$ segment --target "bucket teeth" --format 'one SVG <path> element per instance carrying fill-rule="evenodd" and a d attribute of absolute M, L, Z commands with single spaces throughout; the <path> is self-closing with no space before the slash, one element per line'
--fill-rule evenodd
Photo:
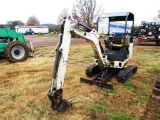
<path fill-rule="evenodd" d="M 65 100 L 69 100 L 69 98 L 65 98 Z"/>
<path fill-rule="evenodd" d="M 64 100 L 67 100 L 70 104 L 71 102 L 71 105 L 77 102 L 72 99 L 67 98 Z"/>

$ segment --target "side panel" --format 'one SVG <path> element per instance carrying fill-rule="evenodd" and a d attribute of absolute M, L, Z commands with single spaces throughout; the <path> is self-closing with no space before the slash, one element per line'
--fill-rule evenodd
<path fill-rule="evenodd" d="M 0 37 L 4 37 L 8 36 L 8 34 L 6 30 L 7 29 L 1 28 L 0 28 Z"/>
<path fill-rule="evenodd" d="M 17 32 L 19 32 L 26 33 L 24 32 L 29 31 L 29 28 L 19 28 L 18 27 Z"/>
<path fill-rule="evenodd" d="M 21 33 L 17 32 L 17 36 L 19 41 L 24 42 L 25 42 L 24 36 L 23 33 Z"/>
<path fill-rule="evenodd" d="M 5 48 L 7 44 L 8 43 L 0 43 L 0 53 L 3 52 L 4 52 Z"/>
<path fill-rule="evenodd" d="M 125 28 L 125 24 L 116 22 L 111 22 L 110 25 L 110 32 L 109 30 L 110 34 L 120 33 L 124 33 Z M 98 33 L 101 34 L 108 34 L 108 23 L 106 22 L 101 22 L 100 24 L 99 22 L 98 29 Z M 129 34 L 131 31 L 131 26 L 128 25 L 126 31 L 128 31 Z"/>
<path fill-rule="evenodd" d="M 32 28 L 32 32 L 33 31 L 36 33 L 40 33 L 38 32 L 43 33 L 48 33 L 49 32 L 48 28 Z"/>

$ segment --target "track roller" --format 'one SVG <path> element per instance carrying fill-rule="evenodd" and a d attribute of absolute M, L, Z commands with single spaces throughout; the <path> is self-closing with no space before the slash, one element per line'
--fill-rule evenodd
<path fill-rule="evenodd" d="M 86 68 L 86 74 L 88 77 L 92 77 L 96 75 L 101 72 L 101 70 L 99 66 L 95 64 L 91 65 Z"/>

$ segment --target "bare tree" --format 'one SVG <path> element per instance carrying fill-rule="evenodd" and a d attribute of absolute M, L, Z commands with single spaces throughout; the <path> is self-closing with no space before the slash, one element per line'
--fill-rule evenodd
<path fill-rule="evenodd" d="M 68 8 L 64 8 L 61 12 L 60 15 L 59 15 L 57 20 L 58 24 L 61 24 L 62 20 L 69 15 L 68 10 Z"/>
<path fill-rule="evenodd" d="M 93 28 L 91 27 L 93 27 L 93 23 L 96 18 L 97 20 L 97 18 L 104 10 L 103 6 L 102 5 L 98 5 L 96 0 L 76 0 L 76 4 L 73 5 L 72 13 L 72 17 L 76 20 L 80 20 L 80 18 L 82 22 L 89 27 Z"/>
<path fill-rule="evenodd" d="M 160 10 L 159 10 L 157 15 L 154 19 L 155 22 L 160 22 Z"/>
<path fill-rule="evenodd" d="M 5 28 L 5 25 L 4 24 L 0 24 L 0 28 Z"/>
<path fill-rule="evenodd" d="M 30 16 L 27 21 L 26 25 L 29 26 L 33 26 L 40 25 L 40 23 L 36 16 Z"/>

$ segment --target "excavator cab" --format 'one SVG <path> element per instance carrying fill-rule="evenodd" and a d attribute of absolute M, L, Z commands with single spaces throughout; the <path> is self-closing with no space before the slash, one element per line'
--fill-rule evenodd
<path fill-rule="evenodd" d="M 120 41 L 125 43 L 123 44 L 127 44 L 128 36 L 129 36 L 128 31 L 128 26 L 127 28 L 128 22 L 130 22 L 131 20 L 132 24 L 131 26 L 134 26 L 134 14 L 130 12 L 119 12 L 117 13 L 103 13 L 99 18 L 98 16 L 97 23 L 97 32 L 98 30 L 98 24 L 101 19 L 102 17 L 102 19 L 104 18 L 108 18 L 108 32 L 107 36 L 110 36 L 110 34 L 114 34 L 115 35 L 111 37 L 107 37 L 108 39 L 109 40 L 113 42 L 116 42 L 118 38 L 119 39 L 124 39 L 124 41 Z M 123 26 L 117 26 L 113 25 L 116 27 L 123 27 L 124 29 L 124 31 L 116 32 L 112 30 L 111 31 L 111 26 L 113 22 L 125 22 L 125 25 Z M 128 40 L 132 42 L 133 37 L 133 36 L 132 32 L 133 34 L 132 28 L 130 33 L 131 33 L 130 39 L 131 37 L 132 39 Z M 112 40 L 108 38 L 113 38 Z M 113 31 L 112 32 L 112 33 L 109 32 Z"/>
<path fill-rule="evenodd" d="M 128 21 L 130 21 L 132 22 L 132 26 L 134 26 L 134 14 L 133 14 L 130 12 L 121 12 L 119 13 L 105 13 L 101 15 L 98 19 L 97 23 L 99 23 L 100 18 L 108 18 L 108 32 L 107 36 L 106 36 L 104 41 L 106 49 L 105 54 L 106 55 L 108 55 L 108 59 L 113 61 L 117 60 L 118 61 L 123 61 L 128 58 L 127 57 L 129 54 L 129 44 L 132 43 L 133 43 L 133 37 L 132 32 L 133 32 L 131 29 L 131 36 L 128 34 L 127 27 L 128 29 L 127 25 Z M 124 31 L 119 33 L 115 33 L 115 34 L 111 36 L 113 37 L 109 37 L 110 35 L 111 28 L 110 25 L 111 27 L 111 22 L 123 22 L 121 21 L 125 22 Z M 117 27 L 119 27 L 118 25 Z"/>

